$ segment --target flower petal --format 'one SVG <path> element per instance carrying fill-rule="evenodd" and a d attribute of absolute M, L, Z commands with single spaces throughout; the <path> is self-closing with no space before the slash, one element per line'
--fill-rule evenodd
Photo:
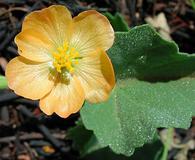
<path fill-rule="evenodd" d="M 39 61 L 48 60 L 48 54 L 53 51 L 53 49 L 58 47 L 62 45 L 64 41 L 69 39 L 69 35 L 71 34 L 71 30 L 73 22 L 71 15 L 67 8 L 63 6 L 59 5 L 54 5 L 44 9 L 43 9 L 39 11 L 35 11 L 26 16 L 23 23 L 22 27 L 22 31 L 16 36 L 15 41 L 18 47 L 20 55 L 24 56 L 24 57 L 35 61 Z M 43 54 L 42 56 L 40 55 Z M 44 58 L 45 55 L 45 60 Z"/>
<path fill-rule="evenodd" d="M 51 60 L 50 51 L 51 53 L 54 48 L 54 46 L 53 44 L 47 37 L 43 35 L 39 32 L 34 29 L 35 30 L 30 29 L 26 29 L 18 34 L 15 39 L 15 41 L 17 45 L 19 50 L 18 51 L 20 55 L 31 60 L 41 62 L 45 62 Z"/>
<path fill-rule="evenodd" d="M 73 33 L 71 41 L 70 40 L 71 45 L 78 49 L 78 50 L 82 56 L 82 54 L 90 53 L 90 52 L 100 48 L 104 50 L 108 50 L 112 45 L 114 41 L 114 32 L 112 27 L 106 17 L 94 10 L 90 10 L 81 13 L 73 19 L 74 21 L 74 33 Z"/>
<path fill-rule="evenodd" d="M 86 98 L 89 102 L 94 103 L 95 103 L 107 100 L 108 97 L 110 92 L 114 86 L 115 84 L 115 77 L 113 67 L 111 62 L 109 58 L 105 52 L 99 50 L 99 51 L 94 52 L 85 57 L 84 57 L 80 60 L 80 64 L 76 72 L 80 80 L 85 92 Z"/>
<path fill-rule="evenodd" d="M 48 115 L 50 115 L 54 112 L 60 116 L 64 118 L 68 117 L 70 114 L 78 112 L 82 106 L 85 97 L 83 89 L 81 86 L 80 81 L 74 76 L 70 81 L 70 83 L 69 84 L 61 82 L 57 82 L 55 87 L 53 88 L 51 92 L 42 99 L 40 101 L 40 107 L 42 111 Z"/>
<path fill-rule="evenodd" d="M 46 95 L 52 88 L 54 84 L 53 80 L 50 74 L 49 68 L 47 63 L 41 63 L 30 61 L 20 56 L 11 60 L 6 67 L 6 77 L 8 81 L 8 85 L 10 89 L 14 90 L 15 93 L 19 95 L 30 99 L 35 100 L 39 99 Z"/>

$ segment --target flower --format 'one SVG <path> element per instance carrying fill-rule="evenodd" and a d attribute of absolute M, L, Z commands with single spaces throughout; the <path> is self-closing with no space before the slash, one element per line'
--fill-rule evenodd
<path fill-rule="evenodd" d="M 22 30 L 15 38 L 15 42 L 18 47 L 19 56 L 11 60 L 6 67 L 6 75 L 8 82 L 8 86 L 17 94 L 33 100 L 40 100 L 40 109 L 48 115 L 55 113 L 64 118 L 68 117 L 71 114 L 79 111 L 85 99 L 91 103 L 97 103 L 107 100 L 111 91 L 115 84 L 115 77 L 113 67 L 111 62 L 105 51 L 109 49 L 112 45 L 114 40 L 114 32 L 109 22 L 106 17 L 94 10 L 84 11 L 77 16 L 72 18 L 70 13 L 66 7 L 59 5 L 54 5 L 39 11 L 35 11 L 26 16 L 22 26 Z"/>

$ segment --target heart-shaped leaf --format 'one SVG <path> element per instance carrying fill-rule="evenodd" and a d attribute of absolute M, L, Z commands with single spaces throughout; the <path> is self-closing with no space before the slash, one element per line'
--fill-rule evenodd
<path fill-rule="evenodd" d="M 81 115 L 83 122 L 87 129 L 93 130 L 99 142 L 103 146 L 108 146 L 117 153 L 124 154 L 129 156 L 133 154 L 135 148 L 139 147 L 152 140 L 157 128 L 162 127 L 171 127 L 186 128 L 190 126 L 191 118 L 195 113 L 195 81 L 193 75 L 195 68 L 195 56 L 183 53 L 179 53 L 177 45 L 173 42 L 169 42 L 163 39 L 148 25 L 144 25 L 140 27 L 136 27 L 128 32 L 122 33 L 116 33 L 115 43 L 109 51 L 109 55 L 113 63 L 117 79 L 117 83 L 108 101 L 94 105 L 86 103 L 81 111 Z"/>

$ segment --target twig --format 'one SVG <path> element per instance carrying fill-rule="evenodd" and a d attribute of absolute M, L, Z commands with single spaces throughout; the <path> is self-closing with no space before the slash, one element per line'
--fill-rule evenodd
<path fill-rule="evenodd" d="M 136 0 L 126 0 L 126 3 L 129 10 L 129 14 L 131 19 L 131 26 L 135 26 L 137 24 L 136 13 Z"/>
<path fill-rule="evenodd" d="M 7 38 L 2 42 L 1 42 L 0 46 L 0 50 L 2 50 L 11 42 L 9 41 L 13 41 L 12 40 L 18 32 L 19 27 L 20 29 L 20 23 L 15 30 L 10 34 L 6 36 Z"/>
<path fill-rule="evenodd" d="M 67 148 L 64 147 L 62 143 L 55 138 L 54 138 L 50 132 L 47 127 L 46 127 L 42 124 L 38 123 L 37 126 L 37 127 L 42 133 L 47 140 L 50 141 L 52 145 L 63 153 L 67 153 L 68 149 L 67 151 Z M 39 121 L 25 106 L 21 105 L 16 108 L 20 111 L 22 111 L 20 112 L 29 118 L 34 119 L 36 119 L 37 122 L 39 122 Z"/>
<path fill-rule="evenodd" d="M 39 102 L 34 100 L 25 99 L 23 98 L 19 98 L 18 100 L 17 98 L 14 102 L 18 104 L 22 104 L 20 103 L 28 105 L 35 107 L 39 106 Z"/>
<path fill-rule="evenodd" d="M 0 112 L 1 118 L 1 120 L 6 124 L 8 124 L 10 119 L 9 117 L 9 113 L 8 108 L 7 106 L 3 106 L 1 109 L 1 114 Z"/>
<path fill-rule="evenodd" d="M 0 97 L 0 104 L 4 103 L 9 102 L 18 98 L 20 97 L 15 94 L 16 93 L 11 92 L 7 92 L 2 94 L 1 92 Z"/>
<path fill-rule="evenodd" d="M 43 139 L 44 137 L 42 134 L 38 133 L 29 133 L 27 134 L 26 132 L 26 134 L 19 136 L 19 139 L 22 141 L 36 140 Z M 6 137 L 0 138 L 0 142 L 1 144 L 4 143 L 9 143 L 15 141 L 16 137 L 14 136 L 8 136 L 10 137 Z M 63 140 L 65 139 L 65 135 L 59 134 L 53 134 L 51 135 L 57 139 Z"/>
<path fill-rule="evenodd" d="M 15 11 L 19 11 L 28 12 L 29 10 L 23 7 L 12 7 L 14 8 L 10 8 L 1 13 L 0 16 L 1 16 L 10 12 Z"/>
<path fill-rule="evenodd" d="M 18 29 L 21 28 L 22 25 L 20 21 L 19 25 L 18 23 L 16 27 L 14 30 L 11 34 L 7 35 L 7 37 L 4 41 L 0 43 L 0 50 L 3 50 L 12 40 L 16 35 L 18 33 Z M 29 12 L 26 13 L 28 13 L 32 11 L 37 8 L 40 4 L 42 2 L 38 1 L 30 8 Z"/>

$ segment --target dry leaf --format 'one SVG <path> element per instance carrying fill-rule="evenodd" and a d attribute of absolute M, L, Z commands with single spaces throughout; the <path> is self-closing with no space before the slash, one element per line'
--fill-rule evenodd
<path fill-rule="evenodd" d="M 161 36 L 167 40 L 172 40 L 171 36 L 170 35 L 170 28 L 167 22 L 167 20 L 164 13 L 159 13 L 157 16 L 153 17 L 150 16 L 145 18 L 145 21 L 152 26 L 157 29 Z"/>

